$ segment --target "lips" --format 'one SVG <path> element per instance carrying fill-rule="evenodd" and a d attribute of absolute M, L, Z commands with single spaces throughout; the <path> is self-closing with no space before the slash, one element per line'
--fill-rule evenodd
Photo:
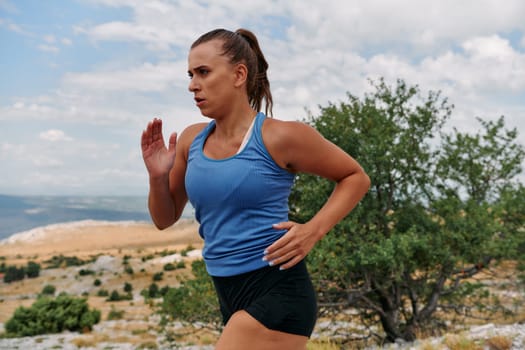
<path fill-rule="evenodd" d="M 196 103 L 197 106 L 200 107 L 204 104 L 205 100 L 204 98 L 196 97 L 194 99 Z"/>

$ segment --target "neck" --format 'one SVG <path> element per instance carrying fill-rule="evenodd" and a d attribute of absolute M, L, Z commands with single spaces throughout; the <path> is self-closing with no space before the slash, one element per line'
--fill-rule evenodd
<path fill-rule="evenodd" d="M 217 138 L 222 139 L 227 139 L 236 138 L 245 134 L 251 124 L 257 113 L 257 112 L 249 106 L 246 108 L 240 109 L 221 118 L 215 118 L 216 125 L 214 132 Z"/>

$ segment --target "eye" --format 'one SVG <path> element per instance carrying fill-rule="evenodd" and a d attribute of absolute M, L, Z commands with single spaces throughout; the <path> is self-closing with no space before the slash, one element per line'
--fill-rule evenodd
<path fill-rule="evenodd" d="M 199 74 L 202 75 L 207 75 L 209 72 L 209 70 L 205 68 L 200 68 L 199 70 Z"/>
<path fill-rule="evenodd" d="M 190 79 L 193 78 L 193 74 L 192 73 L 188 71 L 188 76 Z"/>

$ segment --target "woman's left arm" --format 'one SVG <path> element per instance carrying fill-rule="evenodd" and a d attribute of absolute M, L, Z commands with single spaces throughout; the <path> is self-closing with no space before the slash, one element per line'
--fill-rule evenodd
<path fill-rule="evenodd" d="M 307 223 L 301 224 L 289 221 L 275 224 L 275 228 L 289 231 L 266 249 L 264 258 L 271 265 L 280 265 L 281 269 L 290 268 L 302 260 L 314 246 L 323 237 L 356 206 L 369 189 L 370 179 L 357 161 L 337 146 L 324 138 L 321 134 L 311 127 L 303 123 L 297 122 L 287 122 L 272 119 L 266 120 L 263 129 L 263 137 L 266 145 L 271 155 L 278 164 L 293 172 L 300 172 L 314 174 L 336 182 L 334 190 L 320 210 Z"/>

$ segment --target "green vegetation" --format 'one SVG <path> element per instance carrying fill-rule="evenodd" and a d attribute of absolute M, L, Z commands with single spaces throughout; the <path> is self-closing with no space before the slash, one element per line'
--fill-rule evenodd
<path fill-rule="evenodd" d="M 125 313 L 125 311 L 123 310 L 118 310 L 114 307 L 112 305 L 110 312 L 108 313 L 107 320 L 119 320 L 123 318 Z"/>
<path fill-rule="evenodd" d="M 209 275 L 207 274 L 203 260 L 197 260 L 192 263 L 192 268 L 193 278 L 185 279 L 178 288 L 168 288 L 163 291 L 163 299 L 159 311 L 167 320 L 174 319 L 187 322 L 202 322 L 216 328 L 221 328 L 221 320 L 219 308 L 213 284 Z"/>
<path fill-rule="evenodd" d="M 329 140 L 337 144 L 359 161 L 372 179 L 371 189 L 355 210 L 318 243 L 307 259 L 314 283 L 319 289 L 321 312 L 326 315 L 350 307 L 358 308 L 365 326 L 380 323 L 390 342 L 398 338 L 413 340 L 418 332 L 445 327 L 435 314 L 438 308 L 455 312 L 461 317 L 474 313 L 474 306 L 481 309 L 494 299 L 479 285 L 465 284 L 466 280 L 477 274 L 490 264 L 505 259 L 523 259 L 525 255 L 525 187 L 515 179 L 520 171 L 525 152 L 517 140 L 517 130 L 505 130 L 503 117 L 494 122 L 478 119 L 480 131 L 473 135 L 444 127 L 453 107 L 438 93 L 430 92 L 424 97 L 417 86 L 407 86 L 402 80 L 392 87 L 381 81 L 372 84 L 375 90 L 360 99 L 348 93 L 348 101 L 322 107 L 319 117 L 310 116 L 309 123 Z M 300 222 L 308 220 L 322 205 L 333 189 L 333 184 L 317 177 L 299 174 L 291 198 L 291 219 Z"/>
<path fill-rule="evenodd" d="M 93 275 L 95 274 L 95 271 L 87 269 L 80 269 L 78 274 L 80 275 L 78 276 L 82 276 Z"/>
<path fill-rule="evenodd" d="M 40 295 L 45 296 L 52 296 L 54 295 L 56 291 L 56 287 L 48 284 L 44 286 L 40 294 Z"/>
<path fill-rule="evenodd" d="M 26 277 L 29 278 L 35 278 L 39 276 L 41 267 L 39 264 L 32 261 L 29 261 L 25 267 L 9 266 L 4 266 L 4 275 L 3 280 L 5 283 L 9 283 L 22 280 Z"/>
<path fill-rule="evenodd" d="M 100 289 L 97 293 L 97 296 L 102 297 L 108 297 L 109 295 L 109 294 L 108 290 L 104 289 Z"/>
<path fill-rule="evenodd" d="M 100 321 L 100 311 L 96 310 L 90 310 L 88 305 L 85 299 L 71 297 L 67 295 L 63 294 L 55 298 L 44 297 L 40 298 L 30 307 L 20 307 L 16 309 L 13 316 L 5 324 L 6 335 L 9 337 L 19 337 L 30 336 L 53 333 L 59 333 L 65 330 L 74 331 L 84 331 L 91 330 L 93 325 Z"/>
<path fill-rule="evenodd" d="M 155 281 L 161 281 L 163 278 L 163 272 L 161 271 L 162 272 L 158 272 L 154 274 L 152 278 L 154 282 Z"/>
<path fill-rule="evenodd" d="M 54 256 L 50 259 L 43 262 L 47 264 L 47 268 L 50 268 L 48 269 L 55 268 L 75 266 L 80 266 L 94 261 L 94 258 L 91 259 L 86 261 L 86 260 L 79 259 L 77 256 L 70 257 L 62 255 Z"/>
<path fill-rule="evenodd" d="M 40 275 L 41 265 L 32 261 L 29 261 L 27 264 L 25 271 L 27 277 L 30 278 L 35 278 L 39 276 Z"/>
<path fill-rule="evenodd" d="M 106 300 L 111 302 L 127 300 L 132 300 L 133 298 L 131 293 L 121 294 L 116 290 L 113 290 L 109 296 Z"/>
<path fill-rule="evenodd" d="M 185 262 L 181 260 L 180 262 L 179 260 L 176 264 L 172 263 L 168 263 L 163 266 L 163 270 L 166 271 L 172 271 L 178 269 L 182 269 L 186 267 Z"/>

